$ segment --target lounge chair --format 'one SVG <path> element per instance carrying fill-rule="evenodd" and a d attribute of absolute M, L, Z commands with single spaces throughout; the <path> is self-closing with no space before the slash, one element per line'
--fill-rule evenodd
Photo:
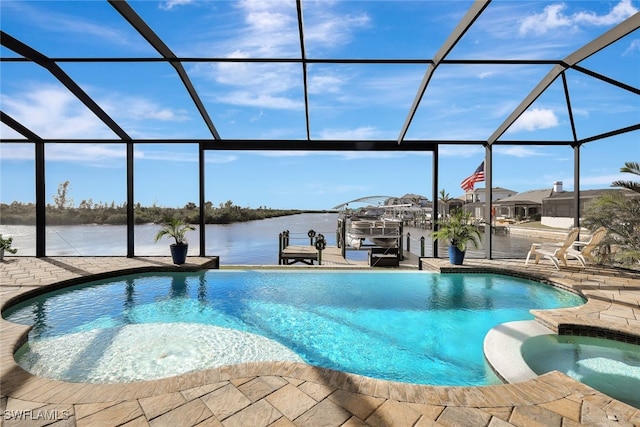
<path fill-rule="evenodd" d="M 584 266 L 586 266 L 587 262 L 594 263 L 595 261 L 592 253 L 597 249 L 599 245 L 606 235 L 607 231 L 605 227 L 600 227 L 592 233 L 590 239 L 586 242 L 576 242 L 568 248 L 565 254 L 565 258 L 572 258 L 576 259 Z M 580 249 L 576 249 L 577 246 Z"/>
<path fill-rule="evenodd" d="M 567 250 L 572 247 L 577 238 L 579 233 L 579 227 L 575 227 L 570 230 L 565 239 L 562 243 L 533 243 L 525 261 L 525 265 L 528 265 L 531 255 L 535 255 L 535 262 L 537 265 L 541 258 L 545 258 L 551 260 L 557 269 L 560 270 L 559 262 L 561 261 L 565 266 L 567 265 L 566 256 Z"/>

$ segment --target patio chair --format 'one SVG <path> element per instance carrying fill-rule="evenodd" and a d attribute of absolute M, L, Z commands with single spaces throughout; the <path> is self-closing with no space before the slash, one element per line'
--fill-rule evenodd
<path fill-rule="evenodd" d="M 577 238 L 579 233 L 579 227 L 574 227 L 569 232 L 563 242 L 559 243 L 533 243 L 527 255 L 525 265 L 528 265 L 529 260 L 532 255 L 535 255 L 535 263 L 538 264 L 541 258 L 545 258 L 551 260 L 556 268 L 556 269 L 560 270 L 559 262 L 561 261 L 565 267 L 567 265 L 566 254 L 567 250 L 572 247 Z"/>
<path fill-rule="evenodd" d="M 593 263 L 595 262 L 593 254 L 606 235 L 607 231 L 605 227 L 600 227 L 592 233 L 590 239 L 586 242 L 574 242 L 574 244 L 568 248 L 565 254 L 565 258 L 572 258 L 576 259 L 584 266 L 586 266 L 587 262 Z"/>

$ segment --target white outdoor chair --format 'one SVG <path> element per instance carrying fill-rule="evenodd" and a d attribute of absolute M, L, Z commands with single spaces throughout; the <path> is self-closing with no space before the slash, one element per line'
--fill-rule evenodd
<path fill-rule="evenodd" d="M 559 262 L 562 262 L 565 267 L 567 265 L 566 256 L 567 250 L 572 247 L 577 238 L 579 233 L 579 227 L 574 227 L 569 232 L 563 242 L 559 243 L 533 243 L 527 255 L 525 265 L 528 265 L 529 260 L 532 255 L 535 255 L 535 264 L 538 264 L 541 258 L 545 258 L 551 260 L 557 269 L 560 270 Z"/>
<path fill-rule="evenodd" d="M 594 252 L 606 235 L 607 231 L 605 227 L 600 227 L 592 233 L 590 239 L 586 242 L 582 242 L 578 241 L 568 248 L 565 254 L 565 258 L 572 258 L 577 259 L 584 267 L 588 262 L 593 263 L 595 262 L 593 255 Z"/>

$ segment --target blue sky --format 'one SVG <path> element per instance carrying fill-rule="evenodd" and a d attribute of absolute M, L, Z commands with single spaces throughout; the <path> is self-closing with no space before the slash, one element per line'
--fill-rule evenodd
<path fill-rule="evenodd" d="M 231 199 L 237 206 L 326 209 L 363 196 L 419 194 L 432 199 L 431 154 L 411 152 L 267 152 L 209 151 L 206 155 L 206 199 L 217 205 Z M 431 59 L 471 5 L 472 1 L 304 1 L 305 46 L 307 58 L 358 58 Z M 179 57 L 295 58 L 300 56 L 295 1 L 173 1 L 130 1 L 131 6 Z M 447 58 L 454 59 L 562 59 L 639 10 L 639 1 L 506 1 L 494 0 Z M 426 64 L 309 64 L 308 71 L 311 139 L 396 140 L 427 68 Z M 188 62 L 183 64 L 222 138 L 304 140 L 305 131 L 301 64 Z M 550 65 L 442 65 L 436 70 L 405 139 L 486 140 L 549 71 Z M 166 63 L 59 63 L 63 69 L 133 138 L 212 138 L 174 69 Z M 3 0 L 0 4 L 1 29 L 49 57 L 159 57 L 158 53 L 105 1 L 23 1 Z M 47 71 L 30 63 L 1 62 L 0 108 L 42 137 L 112 139 L 116 136 Z M 121 204 L 126 200 L 125 149 L 121 144 L 48 144 L 46 148 L 47 202 L 52 203 L 59 182 L 70 181 L 70 195 L 77 205 L 81 200 Z M 143 205 L 178 206 L 198 201 L 198 152 L 196 144 L 135 144 L 135 199 Z M 571 69 L 566 71 L 578 139 L 640 123 L 639 96 Z M 573 190 L 573 150 L 568 147 L 494 146 L 494 185 L 518 191 L 551 187 L 554 181 L 563 181 L 565 189 Z M 627 178 L 618 171 L 625 161 L 640 161 L 640 136 L 638 131 L 584 145 L 581 151 L 581 189 L 606 188 L 614 180 Z M 502 137 L 514 140 L 570 140 L 572 136 L 562 82 L 559 78 Z M 0 145 L 0 202 L 34 202 L 34 149 L 32 144 L 4 143 Z M 640 88 L 640 33 L 636 31 L 578 64 L 633 87 Z M 439 186 L 455 197 L 463 195 L 460 184 L 485 158 L 482 146 L 440 145 Z M 2 123 L 1 138 L 19 138 L 14 131 Z M 2 57 L 10 58 L 18 55 L 2 46 Z"/>

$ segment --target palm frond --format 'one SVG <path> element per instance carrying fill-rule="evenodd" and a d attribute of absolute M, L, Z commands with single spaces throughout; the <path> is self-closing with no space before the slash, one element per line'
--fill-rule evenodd
<path fill-rule="evenodd" d="M 620 187 L 624 188 L 640 193 L 640 183 L 632 181 L 628 181 L 618 180 L 611 183 L 612 187 Z"/>
<path fill-rule="evenodd" d="M 620 169 L 620 172 L 627 173 L 631 173 L 640 176 L 640 163 L 636 162 L 625 162 L 625 166 Z"/>

